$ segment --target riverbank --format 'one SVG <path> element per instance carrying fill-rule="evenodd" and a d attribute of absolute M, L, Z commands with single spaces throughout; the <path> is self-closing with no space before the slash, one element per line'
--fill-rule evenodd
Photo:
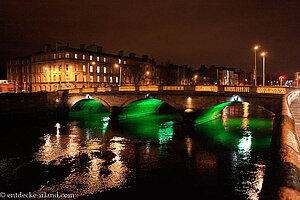
<path fill-rule="evenodd" d="M 264 184 L 263 185 L 262 195 L 263 199 L 277 199 L 281 200 L 286 199 L 296 200 L 300 199 L 300 141 L 299 136 L 296 131 L 295 124 L 295 119 L 291 111 L 290 106 L 293 101 L 300 96 L 298 92 L 293 92 L 288 94 L 284 97 L 282 102 L 283 106 L 282 115 L 277 117 L 276 118 L 274 126 L 274 134 L 272 138 L 271 147 L 271 158 L 267 166 Z"/>

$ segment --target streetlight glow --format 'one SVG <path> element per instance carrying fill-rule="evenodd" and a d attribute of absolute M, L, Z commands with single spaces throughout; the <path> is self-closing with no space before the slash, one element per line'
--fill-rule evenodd
<path fill-rule="evenodd" d="M 254 68 L 254 85 L 257 86 L 257 61 L 256 56 L 257 58 L 256 54 L 257 56 L 257 49 L 259 49 L 259 46 L 257 45 L 255 47 L 254 45 L 255 57 L 254 63 L 255 61 Z"/>
<path fill-rule="evenodd" d="M 150 72 L 148 71 L 147 70 L 146 75 L 150 75 Z"/>
<path fill-rule="evenodd" d="M 121 86 L 122 85 L 122 66 L 120 66 L 117 64 L 114 65 L 116 68 L 119 68 L 119 86 Z M 120 68 L 119 67 L 120 67 Z"/>
<path fill-rule="evenodd" d="M 262 52 L 261 54 L 262 58 L 262 62 L 263 76 L 263 83 L 262 81 L 263 86 L 265 86 L 265 82 L 266 70 L 266 52 Z"/>

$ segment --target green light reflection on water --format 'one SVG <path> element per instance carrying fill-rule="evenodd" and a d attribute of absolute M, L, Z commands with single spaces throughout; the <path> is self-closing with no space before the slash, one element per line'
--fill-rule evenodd
<path fill-rule="evenodd" d="M 175 121 L 179 119 L 181 117 L 179 115 L 169 114 L 165 114 L 163 115 L 153 115 L 137 118 L 125 120 L 121 120 L 120 123 L 124 130 L 128 135 L 134 139 L 141 140 L 148 140 L 156 142 L 160 144 L 163 144 L 168 142 L 172 140 L 174 133 L 174 125 Z"/>
<path fill-rule="evenodd" d="M 107 108 L 100 102 L 96 100 L 92 99 L 86 99 L 79 101 L 73 105 L 70 112 L 69 111 L 69 116 L 71 120 L 80 121 L 77 125 L 81 128 L 86 129 L 88 135 L 91 131 L 95 133 L 105 134 L 109 124 L 109 116 L 110 114 Z"/>
<path fill-rule="evenodd" d="M 75 118 L 70 116 L 71 119 L 77 121 L 76 126 L 80 127 L 80 128 L 88 131 L 92 131 L 94 133 L 105 134 L 109 125 L 109 119 L 110 121 L 109 115 L 111 114 L 107 113 L 97 113 L 93 114 L 77 116 Z"/>
<path fill-rule="evenodd" d="M 206 136 L 212 139 L 214 143 L 220 145 L 231 148 L 234 147 L 239 147 L 239 144 L 242 143 L 240 147 L 242 147 L 245 141 L 241 140 L 245 137 L 252 136 L 250 141 L 251 147 L 260 148 L 264 148 L 269 146 L 271 139 L 271 135 L 269 134 L 266 135 L 265 132 L 270 132 L 272 129 L 272 121 L 267 119 L 251 119 L 247 125 L 247 127 L 245 130 L 245 124 L 243 124 L 243 119 L 227 119 L 224 123 L 224 119 L 217 119 L 195 127 L 196 132 L 200 132 Z"/>
<path fill-rule="evenodd" d="M 214 149 L 220 149 L 220 147 L 224 147 L 223 151 L 225 155 L 229 153 L 231 156 L 232 166 L 232 183 L 234 188 L 234 192 L 238 195 L 242 195 L 244 199 L 254 200 L 259 198 L 259 192 L 261 191 L 265 167 L 266 163 L 263 157 L 267 156 L 268 151 L 271 140 L 273 124 L 271 117 L 262 118 L 261 115 L 257 115 L 256 111 L 252 113 L 254 107 L 250 107 L 249 103 L 243 102 L 242 113 L 241 110 L 241 105 L 233 104 L 225 108 L 222 112 L 222 118 L 211 121 L 195 127 L 196 132 L 205 136 L 209 142 L 213 144 Z"/>

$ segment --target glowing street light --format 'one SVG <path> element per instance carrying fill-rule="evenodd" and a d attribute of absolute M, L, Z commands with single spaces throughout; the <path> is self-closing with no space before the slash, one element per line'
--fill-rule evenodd
<path fill-rule="evenodd" d="M 254 82 L 255 86 L 257 86 L 257 62 L 256 55 L 257 51 L 259 48 L 259 47 L 257 44 L 254 48 L 255 54 L 255 60 L 254 75 L 254 80 L 255 84 Z"/>
<path fill-rule="evenodd" d="M 197 82 L 198 75 L 194 75 L 194 76 L 195 86 Z"/>
<path fill-rule="evenodd" d="M 285 79 L 285 76 L 280 76 L 279 78 L 280 82 L 280 86 L 284 86 L 283 85 L 282 82 L 283 84 L 283 79 Z"/>
<path fill-rule="evenodd" d="M 149 76 L 150 74 L 149 70 L 148 72 L 147 70 L 146 75 Z"/>
<path fill-rule="evenodd" d="M 119 78 L 120 78 L 119 82 L 119 86 L 123 85 L 122 84 L 122 67 L 120 65 L 116 64 L 115 63 L 115 67 L 118 68 L 119 68 Z"/>
<path fill-rule="evenodd" d="M 266 52 L 262 52 L 261 54 L 263 61 L 262 61 L 263 75 L 263 86 L 265 86 L 265 80 L 266 66 Z"/>

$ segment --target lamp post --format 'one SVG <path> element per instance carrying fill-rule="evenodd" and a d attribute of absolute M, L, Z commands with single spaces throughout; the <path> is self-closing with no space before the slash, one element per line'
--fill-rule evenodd
<path fill-rule="evenodd" d="M 195 83 L 196 86 L 197 82 L 198 75 L 194 75 Z"/>
<path fill-rule="evenodd" d="M 148 84 L 147 82 L 148 86 L 150 83 L 149 78 L 150 80 L 149 75 L 150 77 L 150 71 L 146 71 L 146 75 L 148 80 Z"/>
<path fill-rule="evenodd" d="M 114 67 L 119 68 L 119 86 L 122 86 L 122 66 L 117 64 L 114 65 L 116 66 Z"/>
<path fill-rule="evenodd" d="M 283 79 L 285 79 L 285 76 L 281 76 L 279 77 L 280 83 L 281 88 L 283 85 Z"/>
<path fill-rule="evenodd" d="M 259 46 L 255 46 L 254 48 L 255 54 L 255 60 L 254 75 L 254 85 L 257 86 L 257 57 L 256 59 L 257 55 L 256 57 L 257 53 L 258 48 L 259 50 Z"/>
<path fill-rule="evenodd" d="M 266 52 L 262 52 L 261 54 L 262 58 L 262 63 L 263 77 L 263 83 L 262 83 L 264 87 L 265 85 L 265 80 L 266 66 Z"/>

